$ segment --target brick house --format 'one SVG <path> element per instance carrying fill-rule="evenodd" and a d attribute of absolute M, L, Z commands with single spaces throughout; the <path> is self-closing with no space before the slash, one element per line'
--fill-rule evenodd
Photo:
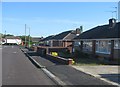
<path fill-rule="evenodd" d="M 72 51 L 73 38 L 74 38 L 78 35 L 80 34 L 80 29 L 78 28 L 75 30 L 66 31 L 56 35 L 49 36 L 43 39 L 43 40 L 45 44 L 46 45 L 50 47 L 65 47 L 66 48 L 67 47 L 70 51 L 71 53 Z"/>
<path fill-rule="evenodd" d="M 42 43 L 44 43 L 43 47 L 44 46 L 51 46 L 50 40 L 55 36 L 53 35 L 51 35 L 39 41 Z"/>
<path fill-rule="evenodd" d="M 95 55 L 101 56 L 105 58 L 109 58 L 111 60 L 120 58 L 120 22 L 116 23 L 116 20 L 112 18 L 112 19 L 109 20 L 109 24 L 95 27 L 85 32 L 84 32 L 75 38 L 74 39 L 74 46 L 73 51 L 77 50 L 81 50 L 80 51 Z"/>

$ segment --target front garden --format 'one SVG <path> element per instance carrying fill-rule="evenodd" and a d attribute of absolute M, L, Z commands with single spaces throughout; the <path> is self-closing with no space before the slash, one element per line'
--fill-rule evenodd
<path fill-rule="evenodd" d="M 103 58 L 103 60 L 99 58 L 97 58 L 94 56 L 90 54 L 84 53 L 76 50 L 75 52 L 71 54 L 69 51 L 64 52 L 60 52 L 59 51 L 58 56 L 63 57 L 68 59 L 69 58 L 73 59 L 75 61 L 74 65 L 107 65 L 111 63 L 107 60 L 104 60 Z"/>

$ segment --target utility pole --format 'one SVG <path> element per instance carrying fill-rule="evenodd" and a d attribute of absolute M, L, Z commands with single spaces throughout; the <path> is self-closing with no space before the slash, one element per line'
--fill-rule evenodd
<path fill-rule="evenodd" d="M 113 13 L 116 13 L 115 16 L 116 14 L 116 22 L 118 20 L 117 16 L 117 11 L 118 13 L 117 7 L 112 7 L 114 8 Z"/>
<path fill-rule="evenodd" d="M 25 25 L 25 47 L 26 45 L 26 23 Z"/>
<path fill-rule="evenodd" d="M 117 15 L 117 7 L 113 7 L 116 9 L 116 22 L 118 20 Z"/>
<path fill-rule="evenodd" d="M 6 31 L 5 29 L 4 39 L 6 36 Z"/>
<path fill-rule="evenodd" d="M 30 26 L 29 28 L 29 49 L 30 47 Z"/>

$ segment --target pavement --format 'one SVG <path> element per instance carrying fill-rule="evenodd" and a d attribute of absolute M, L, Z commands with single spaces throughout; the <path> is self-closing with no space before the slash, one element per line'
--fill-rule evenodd
<path fill-rule="evenodd" d="M 119 70 L 120 66 L 114 65 L 105 65 L 91 66 L 79 66 L 71 65 L 71 67 L 75 67 L 74 68 L 83 72 L 85 72 L 85 73 L 100 79 L 109 83 L 111 83 L 111 84 L 120 86 L 120 74 Z"/>
<path fill-rule="evenodd" d="M 79 69 L 72 66 L 66 65 L 62 65 L 55 61 L 48 59 L 50 58 L 42 57 L 38 55 L 34 52 L 26 51 L 28 55 L 29 55 L 31 59 L 36 61 L 38 65 L 39 64 L 40 66 L 44 66 L 46 70 L 53 74 L 55 77 L 58 77 L 59 81 L 63 82 L 67 85 L 110 85 L 108 86 L 112 85 L 116 85 L 117 84 L 113 84 L 104 80 L 104 81 L 89 74 L 80 70 Z"/>

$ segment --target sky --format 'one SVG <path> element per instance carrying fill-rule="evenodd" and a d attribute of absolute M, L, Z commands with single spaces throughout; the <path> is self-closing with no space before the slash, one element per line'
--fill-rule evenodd
<path fill-rule="evenodd" d="M 86 31 L 99 25 L 101 25 L 108 24 L 108 20 L 113 16 L 114 17 L 116 17 L 116 14 L 109 11 L 114 11 L 117 9 L 113 8 L 118 6 L 118 2 L 2 2 L 2 33 L 5 33 L 5 30 L 7 34 L 12 34 L 16 36 L 23 35 L 25 35 L 25 23 L 27 26 L 27 36 L 29 33 L 29 28 L 31 36 L 36 37 L 41 37 L 41 36 L 45 37 L 50 35 L 54 35 L 62 32 L 70 30 L 74 30 L 80 26 L 83 26 L 83 31 Z"/>

